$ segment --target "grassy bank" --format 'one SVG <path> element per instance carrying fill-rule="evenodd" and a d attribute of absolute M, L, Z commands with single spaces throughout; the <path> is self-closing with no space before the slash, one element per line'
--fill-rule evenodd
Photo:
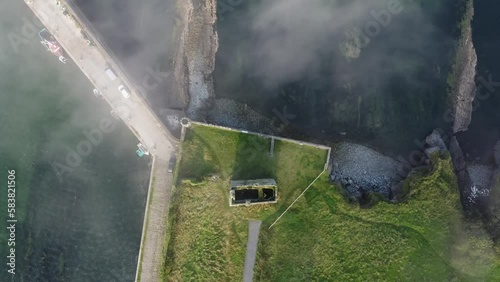
<path fill-rule="evenodd" d="M 265 220 L 279 211 L 284 210 L 323 169 L 327 151 L 276 140 L 273 158 L 269 156 L 270 139 L 198 126 L 187 132 L 185 141 L 182 145 L 183 154 L 180 167 L 178 188 L 174 197 L 171 219 L 173 225 L 167 252 L 165 279 L 176 281 L 194 280 L 213 281 L 241 281 L 242 277 L 247 237 L 247 219 Z M 229 181 L 230 177 L 237 179 L 275 178 L 278 184 L 279 204 L 229 208 Z M 208 176 L 219 176 L 213 179 Z"/>
<path fill-rule="evenodd" d="M 456 183 L 449 156 L 436 156 L 431 167 L 412 176 L 404 183 L 409 199 L 399 204 L 379 202 L 367 210 L 346 202 L 339 188 L 330 184 L 326 175 L 321 177 L 272 229 L 267 228 L 322 170 L 326 152 L 318 149 L 277 141 L 274 158 L 268 156 L 269 140 L 249 135 L 196 126 L 187 133 L 183 148 L 183 157 L 180 164 L 178 188 L 174 196 L 164 274 L 164 280 L 173 281 L 199 280 L 208 281 L 240 281 L 242 277 L 247 237 L 247 219 L 259 219 L 263 221 L 255 270 L 255 280 L 260 281 L 354 281 L 387 280 L 397 281 L 431 281 L 496 279 L 499 265 L 490 240 L 480 225 L 465 222 L 463 218 Z M 230 177 L 237 179 L 272 177 L 278 181 L 279 199 L 277 205 L 229 208 L 228 187 Z"/>
<path fill-rule="evenodd" d="M 265 229 L 261 236 L 260 257 L 257 268 L 259 279 L 263 281 L 310 281 L 311 279 L 344 281 L 361 280 L 387 280 L 444 281 L 454 276 L 454 271 L 448 260 L 452 230 L 455 223 L 459 221 L 460 211 L 456 187 L 449 185 L 454 177 L 448 160 L 439 160 L 432 173 L 423 177 L 416 177 L 407 183 L 411 192 L 411 200 L 402 204 L 394 204 L 381 202 L 369 209 L 362 209 L 346 202 L 337 188 L 331 187 L 326 177 L 322 178 L 288 214 L 286 219 L 269 231 Z"/>
<path fill-rule="evenodd" d="M 458 194 L 455 176 L 448 156 L 436 156 L 431 167 L 412 176 L 404 183 L 409 195 L 408 201 L 397 204 L 381 202 L 366 210 L 347 203 L 338 189 L 330 185 L 326 176 L 316 183 L 287 215 L 285 219 L 270 230 L 264 229 L 261 234 L 259 259 L 255 270 L 258 281 L 452 281 L 498 281 L 500 266 L 498 254 L 491 240 L 480 223 L 466 221 L 463 217 Z"/>

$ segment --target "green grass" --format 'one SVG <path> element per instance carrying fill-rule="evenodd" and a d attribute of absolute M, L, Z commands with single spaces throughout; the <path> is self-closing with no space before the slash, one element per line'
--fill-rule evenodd
<path fill-rule="evenodd" d="M 200 126 L 195 126 L 187 132 L 185 141 L 182 145 L 183 153 L 179 173 L 179 188 L 174 196 L 172 210 L 170 214 L 172 228 L 168 243 L 165 274 L 165 280 L 180 281 L 195 280 L 212 281 L 241 281 L 242 277 L 247 238 L 247 219 L 258 219 L 265 220 L 280 211 L 284 210 L 323 169 L 327 151 L 287 142 L 275 141 L 274 157 L 269 156 L 270 139 Z M 229 207 L 229 179 L 238 179 L 275 178 L 278 184 L 278 204 L 260 205 L 248 207 Z M 219 179 L 214 182 L 206 178 L 214 174 L 219 175 Z M 190 185 L 204 181 L 203 185 Z"/>
<path fill-rule="evenodd" d="M 497 278 L 499 264 L 497 255 L 493 254 L 491 240 L 484 232 L 470 232 L 474 228 L 468 223 L 463 221 L 456 182 L 449 157 L 436 157 L 430 170 L 416 175 L 408 179 L 405 184 L 410 196 L 406 202 L 395 204 L 387 202 L 381 202 L 368 209 L 363 209 L 356 205 L 347 204 L 338 188 L 330 186 L 326 177 L 322 177 L 288 213 L 272 230 L 263 229 L 261 234 L 259 259 L 256 268 L 256 279 L 262 281 L 383 281 L 449 281 L 455 279 L 466 281 Z"/>
<path fill-rule="evenodd" d="M 276 142 L 274 159 L 268 156 L 269 139 L 195 125 L 188 133 L 182 146 L 183 154 L 179 170 L 179 180 L 170 215 L 170 230 L 163 278 L 170 281 L 241 281 L 247 240 L 247 219 L 259 219 L 263 221 L 261 230 L 254 279 L 259 281 L 446 281 L 454 279 L 458 281 L 495 280 L 500 270 L 498 260 L 491 241 L 479 224 L 471 224 L 463 220 L 456 182 L 449 156 L 435 156 L 430 168 L 414 175 L 405 182 L 406 201 L 401 203 L 378 202 L 369 209 L 346 202 L 339 188 L 330 184 L 325 173 L 280 220 L 271 230 L 267 228 L 323 169 L 326 151 L 285 142 Z M 277 179 L 279 195 L 278 204 L 229 208 L 228 191 L 229 179 L 233 174 L 235 179 L 270 177 Z M 213 174 L 221 177 L 215 181 L 209 179 Z"/>

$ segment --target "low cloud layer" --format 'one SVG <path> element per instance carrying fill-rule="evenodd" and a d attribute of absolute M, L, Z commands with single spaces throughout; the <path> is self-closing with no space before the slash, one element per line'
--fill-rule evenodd
<path fill-rule="evenodd" d="M 233 49 L 243 48 L 251 59 L 250 75 L 255 76 L 271 84 L 278 84 L 298 80 L 327 71 L 334 74 L 333 80 L 338 81 L 341 77 L 353 78 L 371 76 L 377 77 L 377 85 L 396 74 L 405 76 L 408 81 L 412 81 L 415 74 L 401 65 L 400 59 L 410 60 L 415 57 L 414 65 L 436 56 L 435 38 L 440 37 L 441 42 L 451 41 L 450 36 L 441 33 L 428 10 L 424 12 L 416 1 L 377 0 L 371 1 L 354 0 L 350 1 L 296 0 L 267 0 L 257 5 L 248 13 L 243 16 L 238 15 L 239 23 L 235 23 L 247 38 L 240 42 L 235 39 Z M 358 50 L 354 50 L 352 56 L 360 55 L 360 58 L 354 58 L 349 65 L 342 61 L 341 44 L 347 40 L 348 35 L 358 34 L 353 40 L 358 43 Z M 226 54 L 218 54 L 223 62 Z"/>

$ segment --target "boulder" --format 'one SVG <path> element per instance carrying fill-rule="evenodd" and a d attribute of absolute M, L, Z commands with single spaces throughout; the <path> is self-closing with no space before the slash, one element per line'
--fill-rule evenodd
<path fill-rule="evenodd" d="M 442 153 L 446 151 L 448 149 L 447 148 L 443 140 L 441 135 L 437 130 L 433 130 L 433 131 L 430 135 L 426 137 L 426 144 L 427 144 L 429 148 L 436 148 Z"/>
<path fill-rule="evenodd" d="M 429 159 L 434 153 L 438 153 L 441 152 L 440 148 L 438 147 L 432 147 L 424 149 L 425 156 L 426 155 Z"/>

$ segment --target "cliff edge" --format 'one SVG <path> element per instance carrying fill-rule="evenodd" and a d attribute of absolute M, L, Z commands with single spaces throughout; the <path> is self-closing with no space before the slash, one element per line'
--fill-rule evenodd
<path fill-rule="evenodd" d="M 466 11 L 461 24 L 461 30 L 462 34 L 456 52 L 455 62 L 450 75 L 449 84 L 453 110 L 453 124 L 452 128 L 454 133 L 467 130 L 472 118 L 473 103 L 476 93 L 475 78 L 476 74 L 477 56 L 472 39 L 472 31 L 471 24 L 474 13 L 473 1 L 468 1 Z"/>
<path fill-rule="evenodd" d="M 214 96 L 214 84 L 212 73 L 215 68 L 215 57 L 218 47 L 218 37 L 214 27 L 216 20 L 216 0 L 180 0 L 178 4 L 182 29 L 176 59 L 176 80 L 180 83 L 184 82 L 184 88 L 179 90 L 187 94 L 188 100 L 187 115 L 193 119 L 198 119 L 202 116 L 201 112 L 208 107 L 207 101 Z"/>

